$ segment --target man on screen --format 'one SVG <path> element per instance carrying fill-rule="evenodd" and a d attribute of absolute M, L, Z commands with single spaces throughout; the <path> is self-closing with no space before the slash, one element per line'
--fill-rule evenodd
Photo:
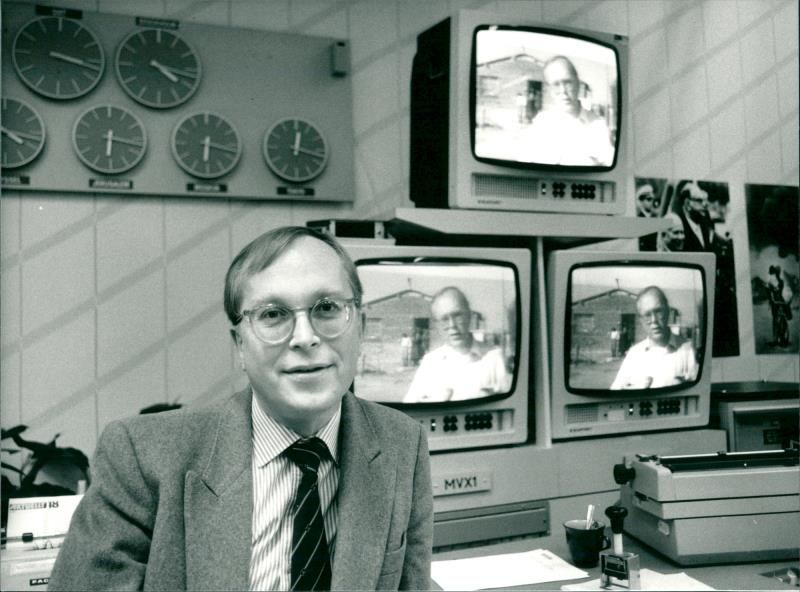
<path fill-rule="evenodd" d="M 442 345 L 427 353 L 422 359 L 403 402 L 435 402 L 465 400 L 508 391 L 512 380 L 507 368 L 501 348 L 484 344 L 476 340 L 469 330 L 472 314 L 468 300 L 460 289 L 450 286 L 437 292 L 431 302 L 431 316 L 444 341 Z"/>
<path fill-rule="evenodd" d="M 583 166 L 606 166 L 612 164 L 614 153 L 609 128 L 603 116 L 583 108 L 579 99 L 581 84 L 576 68 L 567 57 L 559 55 L 548 60 L 543 67 L 543 78 L 545 93 L 543 108 L 534 118 L 531 124 L 524 133 L 524 146 L 527 150 L 526 157 L 536 162 L 552 164 Z"/>
<path fill-rule="evenodd" d="M 658 388 L 689 382 L 697 377 L 698 367 L 693 346 L 690 342 L 672 333 L 668 324 L 670 311 L 669 303 L 663 291 L 654 285 L 643 289 L 637 297 L 636 306 L 639 319 L 646 332 L 646 338 L 635 344 L 629 349 L 611 386 L 611 390 Z"/>

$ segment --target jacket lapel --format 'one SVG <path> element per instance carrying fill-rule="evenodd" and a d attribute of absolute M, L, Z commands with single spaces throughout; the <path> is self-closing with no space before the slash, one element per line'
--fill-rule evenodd
<path fill-rule="evenodd" d="M 250 407 L 251 398 L 249 389 L 237 394 L 227 412 L 220 417 L 215 434 L 208 434 L 213 441 L 208 464 L 202 473 L 189 470 L 185 479 L 184 506 L 187 589 L 226 590 L 243 590 L 249 588 L 249 568 L 251 556 L 252 520 L 252 480 L 251 465 L 252 449 Z"/>
<path fill-rule="evenodd" d="M 391 501 L 395 478 L 394 468 L 380 461 L 381 451 L 373 428 L 356 398 L 348 392 L 343 399 L 340 433 L 340 457 L 341 461 L 338 497 L 338 523 L 331 585 L 334 590 L 374 589 L 377 584 L 385 553 L 391 515 Z"/>

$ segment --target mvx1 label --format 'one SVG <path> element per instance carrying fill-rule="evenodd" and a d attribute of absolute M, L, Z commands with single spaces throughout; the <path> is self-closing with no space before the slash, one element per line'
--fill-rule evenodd
<path fill-rule="evenodd" d="M 468 470 L 462 473 L 451 473 L 443 475 L 433 475 L 432 479 L 433 483 L 433 495 L 438 496 L 451 495 L 484 491 L 488 491 L 492 488 L 490 472 L 477 472 Z"/>

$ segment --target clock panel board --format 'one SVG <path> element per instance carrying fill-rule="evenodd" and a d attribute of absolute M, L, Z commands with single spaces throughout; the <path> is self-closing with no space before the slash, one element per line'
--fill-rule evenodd
<path fill-rule="evenodd" d="M 46 131 L 46 143 L 35 159 L 21 166 L 2 168 L 2 186 L 11 189 L 68 192 L 95 192 L 158 196 L 222 197 L 295 201 L 353 201 L 355 192 L 352 88 L 348 63 L 340 61 L 347 52 L 347 42 L 341 39 L 200 24 L 164 19 L 74 10 L 68 6 L 44 7 L 29 3 L 2 2 L 2 96 L 27 102 L 42 118 Z M 77 21 L 97 36 L 106 62 L 100 80 L 85 94 L 62 99 L 35 90 L 29 82 L 38 76 L 34 69 L 24 84 L 12 58 L 16 34 L 34 20 L 56 16 Z M 143 124 L 146 143 L 144 153 L 133 167 L 91 166 L 77 153 L 89 144 L 112 151 L 123 148 L 125 133 L 114 128 L 113 137 L 100 121 L 87 132 L 103 135 L 97 142 L 88 142 L 83 136 L 76 142 L 73 129 L 81 115 L 98 106 L 110 106 L 129 113 Z M 196 52 L 199 64 L 170 62 L 186 53 L 183 49 L 174 56 L 147 56 L 140 88 L 132 77 L 130 67 L 116 68 L 115 61 L 120 45 L 136 31 L 146 32 L 154 40 L 154 30 L 161 30 L 171 46 L 175 35 Z M 232 127 L 239 142 L 223 145 L 213 137 L 198 134 L 200 164 L 188 164 L 182 148 L 173 145 L 176 129 L 194 114 L 211 113 Z M 275 124 L 285 120 L 311 122 L 325 143 L 324 163 L 316 167 L 318 147 L 305 146 L 316 139 L 304 130 L 290 137 L 289 158 L 294 154 L 301 169 L 275 167 L 265 154 L 265 140 Z M 81 70 L 77 55 L 57 47 L 49 52 L 57 54 L 55 63 L 45 63 L 42 69 L 45 77 L 60 67 Z M 214 165 L 215 152 L 222 162 L 233 148 L 238 153 L 233 166 Z M 157 104 L 152 86 L 163 78 L 163 105 Z M 197 86 L 189 92 L 169 88 L 171 83 Z M 118 72 L 125 71 L 125 89 Z M 212 164 L 201 162 L 206 155 Z"/>

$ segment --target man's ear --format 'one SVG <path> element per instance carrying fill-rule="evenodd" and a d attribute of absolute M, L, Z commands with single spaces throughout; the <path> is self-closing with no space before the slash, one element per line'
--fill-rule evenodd
<path fill-rule="evenodd" d="M 242 371 L 246 369 L 243 351 L 242 350 L 242 338 L 238 331 L 237 331 L 235 327 L 230 329 L 230 334 L 234 342 L 236 348 L 236 352 L 239 359 L 239 365 Z"/>

